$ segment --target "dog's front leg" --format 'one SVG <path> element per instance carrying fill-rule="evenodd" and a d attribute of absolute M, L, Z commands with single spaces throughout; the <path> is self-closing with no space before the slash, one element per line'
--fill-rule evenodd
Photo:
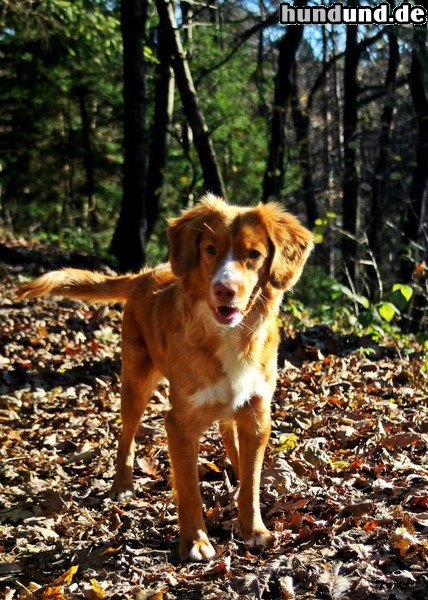
<path fill-rule="evenodd" d="M 260 512 L 259 491 L 262 464 L 271 429 L 270 420 L 270 401 L 254 396 L 249 403 L 237 411 L 235 417 L 237 426 L 239 445 L 239 466 L 240 488 L 238 500 L 239 515 L 238 519 L 242 538 L 248 545 L 266 547 L 273 542 L 273 536 L 264 525 Z"/>
<path fill-rule="evenodd" d="M 231 463 L 234 474 L 237 480 L 239 480 L 239 455 L 238 436 L 235 420 L 219 421 L 219 427 L 222 437 L 224 446 L 228 457 Z"/>
<path fill-rule="evenodd" d="M 176 496 L 180 534 L 179 555 L 181 560 L 188 559 L 194 561 L 209 560 L 215 555 L 215 551 L 208 538 L 203 515 L 203 507 L 199 487 L 198 470 L 197 465 L 200 433 L 194 421 L 186 414 L 176 414 L 173 409 L 167 413 L 165 422 L 168 439 L 168 444 L 173 476 L 173 483 Z"/>

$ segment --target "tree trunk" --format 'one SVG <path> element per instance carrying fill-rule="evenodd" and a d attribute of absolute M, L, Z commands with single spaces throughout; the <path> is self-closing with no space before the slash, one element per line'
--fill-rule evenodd
<path fill-rule="evenodd" d="M 297 51 L 303 35 L 303 25 L 289 25 L 285 34 L 279 42 L 278 68 L 274 81 L 274 98 L 271 119 L 269 146 L 267 164 L 263 179 L 262 202 L 266 202 L 270 199 L 279 199 L 284 184 L 285 172 L 284 160 L 285 156 L 285 131 L 286 111 L 292 90 L 290 76 L 296 57 Z M 294 6 L 303 7 L 307 4 L 306 0 L 296 0 Z"/>
<path fill-rule="evenodd" d="M 147 209 L 147 238 L 150 238 L 159 215 L 161 197 L 165 171 L 168 156 L 169 136 L 169 127 L 171 122 L 174 100 L 174 77 L 165 41 L 165 32 L 159 25 L 158 30 L 158 61 L 155 77 L 155 109 L 151 136 L 150 155 L 148 170 L 146 203 Z"/>
<path fill-rule="evenodd" d="M 379 267 L 382 261 L 382 238 L 384 217 L 383 210 L 384 190 L 386 178 L 389 172 L 390 156 L 391 128 L 393 116 L 397 77 L 397 73 L 399 62 L 399 48 L 396 34 L 391 31 L 388 32 L 389 50 L 389 56 L 387 73 L 385 79 L 385 86 L 386 92 L 383 110 L 381 117 L 381 129 L 379 137 L 379 146 L 378 157 L 374 171 L 372 181 L 372 190 L 370 216 L 370 221 L 368 231 L 368 238 L 373 257 Z M 377 280 L 377 267 L 372 269 L 371 278 L 374 284 Z"/>
<path fill-rule="evenodd" d="M 193 191 L 198 179 L 197 171 L 197 167 L 192 159 L 193 136 L 191 128 L 185 114 L 181 113 L 179 119 L 179 124 L 181 135 L 180 141 L 183 153 L 193 174 L 190 180 L 190 184 L 183 187 L 180 197 L 180 205 L 186 208 L 192 204 L 194 199 L 194 195 Z M 181 0 L 180 5 L 182 22 L 181 26 L 183 38 L 183 45 L 185 49 L 186 58 L 191 61 L 193 54 L 193 6 L 185 0 Z"/>
<path fill-rule="evenodd" d="M 330 181 L 331 171 L 331 155 L 332 145 L 330 141 L 330 117 L 331 89 L 330 87 L 331 73 L 326 73 L 321 89 L 320 100 L 320 115 L 323 123 L 322 130 L 323 148 L 322 146 L 323 176 L 322 187 L 323 191 L 328 190 Z M 328 42 L 326 25 L 322 25 L 322 70 L 326 72 L 326 67 L 328 60 Z"/>
<path fill-rule="evenodd" d="M 85 172 L 84 197 L 80 218 L 78 221 L 82 227 L 87 228 L 94 223 L 94 211 L 96 206 L 95 185 L 94 163 L 92 137 L 93 125 L 91 121 L 91 116 L 87 106 L 88 98 L 88 94 L 86 89 L 82 86 L 77 86 L 76 91 L 79 103 L 81 122 L 81 133 L 83 157 L 83 163 Z"/>
<path fill-rule="evenodd" d="M 406 242 L 421 242 L 425 229 L 422 222 L 422 214 L 424 194 L 428 185 L 428 92 L 425 81 L 428 56 L 426 45 L 427 30 L 426 26 L 414 28 L 413 33 L 413 44 L 411 66 L 409 77 L 409 82 L 413 106 L 415 112 L 418 129 L 415 163 L 410 190 L 403 227 L 403 231 Z M 411 260 L 403 259 L 400 269 L 402 281 L 410 281 L 414 266 Z M 420 4 L 428 10 L 428 0 L 421 0 Z"/>
<path fill-rule="evenodd" d="M 168 50 L 175 73 L 177 87 L 179 91 L 185 115 L 192 130 L 194 143 L 202 169 L 205 190 L 226 198 L 226 190 L 208 127 L 201 109 L 189 66 L 183 48 L 176 20 L 173 1 L 169 0 L 155 0 L 161 26 L 164 28 Z"/>
<path fill-rule="evenodd" d="M 147 213 L 145 203 L 147 164 L 147 148 L 145 118 L 146 100 L 146 67 L 144 55 L 145 34 L 147 18 L 147 0 L 121 0 L 121 25 L 123 41 L 124 95 L 124 151 L 123 196 L 121 212 L 111 244 L 111 252 L 118 258 L 120 271 L 138 271 L 146 261 Z"/>
<path fill-rule="evenodd" d="M 182 29 L 184 33 L 185 39 L 187 41 L 186 48 L 187 52 L 187 56 L 189 56 L 189 51 L 191 54 L 191 49 L 193 41 L 193 9 L 192 4 L 185 0 L 181 0 L 180 4 L 182 20 Z"/>
<path fill-rule="evenodd" d="M 64 190 L 60 209 L 59 224 L 61 228 L 68 226 L 72 223 L 73 210 L 76 204 L 75 193 L 74 152 L 71 151 L 74 142 L 72 136 L 72 127 L 71 127 L 69 111 L 63 108 L 60 113 L 59 118 L 59 131 L 64 147 L 68 146 L 68 150 L 64 153 L 63 176 L 63 182 Z"/>
<path fill-rule="evenodd" d="M 332 79 L 331 83 L 333 91 L 332 98 L 332 134 L 331 136 L 333 152 L 332 161 L 332 175 L 330 181 L 332 185 L 332 189 L 336 192 L 341 184 L 341 179 L 344 167 L 344 163 L 343 150 L 341 141 L 343 137 L 343 121 L 340 117 L 341 113 L 340 90 L 340 75 L 338 71 L 338 66 L 336 61 L 332 66 L 331 77 Z M 331 37 L 331 41 L 336 49 L 336 40 L 335 35 L 332 31 Z"/>
<path fill-rule="evenodd" d="M 292 95 L 291 100 L 293 121 L 296 133 L 296 137 L 298 148 L 298 156 L 299 166 L 303 174 L 301 189 L 299 191 L 299 195 L 302 198 L 306 213 L 308 227 L 313 228 L 318 217 L 318 210 L 315 197 L 310 163 L 309 146 L 309 129 L 310 121 L 308 112 L 303 110 L 300 104 L 297 82 L 297 69 L 295 63 L 292 70 L 291 85 Z"/>
<path fill-rule="evenodd" d="M 358 117 L 357 106 L 358 87 L 357 78 L 357 70 L 360 56 L 360 52 L 357 41 L 357 25 L 346 25 L 346 48 L 344 72 L 344 98 L 343 121 L 344 145 L 344 161 L 342 210 L 344 234 L 342 240 L 342 247 L 343 259 L 349 275 L 355 285 L 355 278 L 357 274 L 356 264 L 358 251 L 357 237 L 358 201 L 358 181 L 356 164 L 357 146 L 356 134 Z M 347 4 L 351 6 L 357 6 L 356 0 L 352 0 Z"/>

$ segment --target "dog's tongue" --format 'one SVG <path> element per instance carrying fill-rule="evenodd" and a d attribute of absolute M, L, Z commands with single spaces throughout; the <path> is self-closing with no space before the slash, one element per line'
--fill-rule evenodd
<path fill-rule="evenodd" d="M 232 326 L 236 324 L 240 321 L 241 315 L 239 308 L 222 305 L 224 306 L 219 306 L 214 310 L 214 314 L 216 319 L 219 323 L 223 325 Z"/>

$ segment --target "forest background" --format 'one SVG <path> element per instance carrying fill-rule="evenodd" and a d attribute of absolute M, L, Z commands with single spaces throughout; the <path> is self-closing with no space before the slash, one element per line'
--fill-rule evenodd
<path fill-rule="evenodd" d="M 121 4 L 110 0 L 7 0 L 0 10 L 0 216 L 2 237 L 23 236 L 114 257 L 119 270 L 136 270 L 146 263 L 155 263 L 167 257 L 165 220 L 196 201 L 203 190 L 225 195 L 234 203 L 249 204 L 276 199 L 313 229 L 319 243 L 296 301 L 326 309 L 323 318 L 337 320 L 336 301 L 349 304 L 355 326 L 380 333 L 385 324 L 399 318 L 406 328 L 422 331 L 426 328 L 427 189 L 428 175 L 428 69 L 426 26 L 300 25 L 285 27 L 278 24 L 278 5 L 267 0 L 182 1 L 176 5 L 159 0 L 130 0 Z M 297 0 L 295 6 L 317 5 Z"/>
<path fill-rule="evenodd" d="M 0 8 L 0 596 L 4 600 L 135 598 L 139 600 L 185 599 L 424 600 L 428 597 L 428 362 L 427 263 L 428 241 L 428 85 L 427 26 L 278 25 L 278 5 L 268 0 L 121 0 L 2 0 Z M 208 529 L 218 557 L 205 565 L 178 562 L 178 522 L 168 479 L 169 463 L 163 417 L 169 406 L 168 385 L 156 389 L 137 434 L 136 498 L 114 503 L 107 498 L 113 477 L 119 419 L 121 305 L 96 308 L 66 300 L 15 301 L 18 285 L 49 270 L 67 266 L 103 270 L 132 270 L 167 259 L 166 220 L 192 204 L 208 189 L 240 205 L 277 200 L 315 232 L 317 244 L 300 283 L 286 299 L 281 317 L 278 382 L 272 403 L 272 434 L 266 454 L 260 491 L 264 522 L 276 535 L 274 548 L 260 553 L 243 545 L 236 530 L 236 486 L 215 427 L 203 435 L 198 466 Z M 317 4 L 295 0 L 299 7 Z"/>

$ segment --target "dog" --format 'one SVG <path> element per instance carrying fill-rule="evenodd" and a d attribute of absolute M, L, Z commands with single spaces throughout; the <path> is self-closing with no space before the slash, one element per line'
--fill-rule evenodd
<path fill-rule="evenodd" d="M 118 445 L 116 471 L 111 496 L 120 500 L 133 492 L 134 437 L 144 410 L 156 385 L 164 378 L 169 379 L 171 407 L 165 419 L 180 533 L 179 555 L 182 560 L 200 561 L 213 559 L 215 551 L 208 538 L 203 516 L 203 506 L 199 488 L 197 463 L 200 436 L 214 421 L 218 421 L 225 448 L 240 486 L 238 498 L 238 522 L 241 536 L 248 545 L 265 548 L 272 544 L 273 536 L 263 524 L 259 502 L 259 488 L 263 458 L 270 434 L 270 402 L 276 386 L 278 334 L 277 318 L 283 293 L 296 283 L 313 246 L 313 235 L 278 204 L 273 202 L 252 207 L 234 206 L 211 194 L 206 194 L 198 204 L 169 221 L 170 258 L 168 264 L 143 269 L 140 273 L 114 277 L 87 271 L 68 268 L 48 273 L 21 287 L 18 294 L 22 298 L 52 295 L 97 302 L 125 301 L 122 332 L 121 434 Z"/>

